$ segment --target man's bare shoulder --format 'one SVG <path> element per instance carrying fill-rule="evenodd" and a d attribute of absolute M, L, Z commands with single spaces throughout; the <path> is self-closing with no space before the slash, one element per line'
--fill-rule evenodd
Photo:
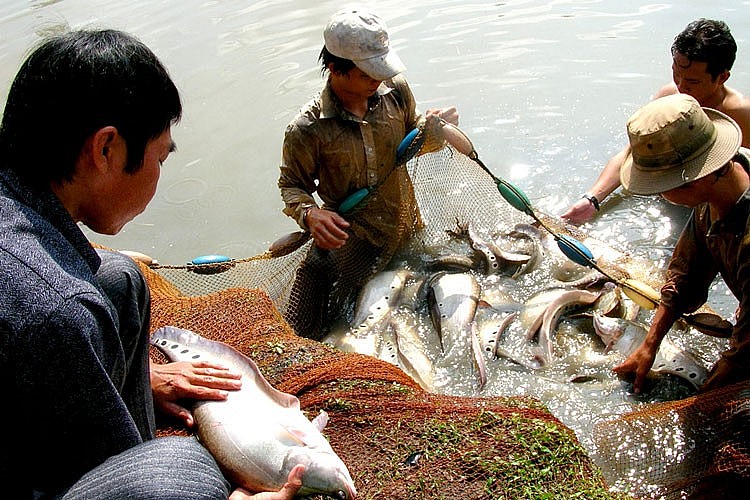
<path fill-rule="evenodd" d="M 743 134 L 743 146 L 750 147 L 750 97 L 744 95 L 740 92 L 732 88 L 726 87 L 727 91 L 727 95 L 722 104 L 720 111 L 724 112 L 738 123 Z"/>
<path fill-rule="evenodd" d="M 729 87 L 726 87 L 727 94 L 722 104 L 722 106 L 727 114 L 731 111 L 742 111 L 746 112 L 750 111 L 750 97 L 744 95 L 737 90 Z"/>
<path fill-rule="evenodd" d="M 652 100 L 656 99 L 670 95 L 677 94 L 678 90 L 675 84 L 673 82 L 663 86 L 652 96 Z"/>

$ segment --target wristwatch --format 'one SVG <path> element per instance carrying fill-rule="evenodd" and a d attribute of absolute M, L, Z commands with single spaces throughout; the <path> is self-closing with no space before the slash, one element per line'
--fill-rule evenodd
<path fill-rule="evenodd" d="M 587 199 L 593 206 L 597 212 L 600 211 L 600 205 L 599 201 L 594 195 L 590 195 L 586 193 L 581 197 Z"/>

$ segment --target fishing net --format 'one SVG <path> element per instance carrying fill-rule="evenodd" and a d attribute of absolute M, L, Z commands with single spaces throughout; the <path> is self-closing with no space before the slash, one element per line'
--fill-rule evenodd
<path fill-rule="evenodd" d="M 313 245 L 306 233 L 296 233 L 274 243 L 265 254 L 216 264 L 143 267 L 153 293 L 153 328 L 172 324 L 227 343 L 254 359 L 273 386 L 300 397 L 303 409 L 313 415 L 322 408 L 332 416 L 325 434 L 349 467 L 362 498 L 611 498 L 620 494 L 606 492 L 599 468 L 593 465 L 571 431 L 533 400 L 522 398 L 482 398 L 456 397 L 425 392 L 396 366 L 365 355 L 344 353 L 326 345 L 297 336 L 283 317 L 308 297 L 293 289 L 296 274 Z M 607 470 L 609 482 L 628 494 L 655 498 L 671 492 L 699 492 L 699 486 L 716 477 L 748 478 L 745 387 L 741 387 L 651 407 L 597 428 L 597 457 Z M 455 231 L 470 222 L 485 237 L 504 240 L 511 251 L 518 242 L 509 236 L 517 225 L 533 222 L 529 216 L 511 207 L 499 193 L 495 182 L 471 159 L 440 139 L 429 137 L 423 142 L 438 145 L 421 151 L 405 167 L 413 186 L 419 212 L 407 214 L 403 231 L 409 238 L 400 249 L 390 245 L 375 268 L 371 254 L 350 262 L 367 267 L 358 276 L 366 276 L 386 265 L 392 253 L 399 264 L 417 269 L 426 266 L 423 257 L 450 240 Z M 598 266 L 616 279 L 634 278 L 658 289 L 664 276 L 649 263 L 634 266 L 635 256 L 616 251 L 575 228 L 537 212 L 548 227 L 585 243 L 593 250 Z M 356 283 L 337 284 L 341 296 L 332 302 L 341 314 L 351 318 L 353 304 L 347 304 Z M 524 277 L 542 286 L 549 281 L 549 268 L 541 268 Z M 184 432 L 165 423 L 162 432 Z"/>
<path fill-rule="evenodd" d="M 427 136 L 422 152 L 410 160 L 406 166 L 417 203 L 414 214 L 402 214 L 398 238 L 400 249 L 388 244 L 380 261 L 386 264 L 397 251 L 402 255 L 424 255 L 451 238 L 451 232 L 471 222 L 480 233 L 492 238 L 508 234 L 517 225 L 533 222 L 529 216 L 511 207 L 499 193 L 494 181 L 472 160 L 448 144 Z M 212 264 L 169 266 L 156 264 L 152 269 L 168 280 L 184 295 L 201 295 L 234 287 L 258 288 L 266 292 L 283 317 L 298 302 L 308 299 L 292 290 L 296 273 L 312 246 L 312 241 L 304 233 L 294 233 L 274 243 L 267 252 L 253 257 Z M 634 256 L 618 251 L 614 256 L 596 253 L 607 246 L 574 227 L 538 211 L 537 216 L 556 232 L 571 236 L 590 246 L 595 253 L 597 264 L 615 278 L 631 277 L 656 287 L 661 284 L 663 276 L 650 265 L 624 267 L 622 259 L 634 260 Z M 352 266 L 367 264 L 367 270 L 355 273 L 366 276 L 372 274 L 372 255 L 362 255 L 360 259 L 352 259 Z M 421 223 L 416 226 L 408 222 L 421 217 Z M 411 238 L 404 242 L 404 233 L 410 233 Z M 367 203 L 357 210 L 367 210 Z"/>
<path fill-rule="evenodd" d="M 678 401 L 650 405 L 617 419 L 599 424 L 594 428 L 594 438 L 601 455 L 600 462 L 609 484 L 619 490 L 640 498 L 661 498 L 668 499 L 695 498 L 708 499 L 747 498 L 750 479 L 750 382 L 743 382 Z"/>
<path fill-rule="evenodd" d="M 606 492 L 601 475 L 571 432 L 536 401 L 526 398 L 467 398 L 427 393 L 394 365 L 362 354 L 344 353 L 324 344 L 296 336 L 263 291 L 233 288 L 201 296 L 184 296 L 160 275 L 143 266 L 152 294 L 152 328 L 170 325 L 190 329 L 211 339 L 225 342 L 252 358 L 272 385 L 299 398 L 303 410 L 312 418 L 322 409 L 331 417 L 324 431 L 333 448 L 348 466 L 361 499 L 476 499 L 569 498 L 580 493 L 586 498 L 619 498 Z M 183 434 L 187 431 L 170 421 L 159 422 L 160 435 Z M 164 356 L 153 348 L 153 362 L 165 362 Z"/>

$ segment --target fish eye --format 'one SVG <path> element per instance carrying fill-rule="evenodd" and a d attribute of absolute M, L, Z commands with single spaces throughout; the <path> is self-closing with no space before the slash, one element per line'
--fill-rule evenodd
<path fill-rule="evenodd" d="M 338 490 L 335 495 L 337 499 L 342 500 L 347 500 L 347 497 L 345 492 L 341 490 Z"/>

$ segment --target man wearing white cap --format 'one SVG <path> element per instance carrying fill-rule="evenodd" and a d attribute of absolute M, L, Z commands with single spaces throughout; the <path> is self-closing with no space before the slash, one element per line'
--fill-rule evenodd
<path fill-rule="evenodd" d="M 677 318 L 683 314 L 693 312 L 706 301 L 709 288 L 718 272 L 740 303 L 730 341 L 730 348 L 722 354 L 701 390 L 706 390 L 750 379 L 750 216 L 750 186 L 748 149 L 741 148 L 742 134 L 736 122 L 721 112 L 708 108 L 702 108 L 694 98 L 683 93 L 655 99 L 632 115 L 627 124 L 631 152 L 625 161 L 620 175 L 623 186 L 631 192 L 642 195 L 659 194 L 669 202 L 693 208 L 691 216 L 677 243 L 668 267 L 667 280 L 661 291 L 661 300 L 644 343 L 621 364 L 613 369 L 620 375 L 635 375 L 634 390 L 639 393 L 662 340 Z"/>
<path fill-rule="evenodd" d="M 321 93 L 310 101 L 292 121 L 286 130 L 278 184 L 285 204 L 284 212 L 311 234 L 315 244 L 298 271 L 285 316 L 299 336 L 321 339 L 324 328 L 368 277 L 385 266 L 395 251 L 410 235 L 420 221 L 413 190 L 405 169 L 397 163 L 397 149 L 401 141 L 420 121 L 413 95 L 405 79 L 400 74 L 406 68 L 391 46 L 386 26 L 378 15 L 359 9 L 346 9 L 334 13 L 324 31 L 324 46 L 319 57 L 327 82 Z M 372 190 L 365 203 L 350 213 L 339 213 L 339 207 L 348 196 L 365 188 Z M 454 107 L 441 110 L 427 110 L 426 114 L 435 114 L 457 126 L 458 116 Z M 316 191 L 323 204 L 319 207 L 313 195 Z"/>

